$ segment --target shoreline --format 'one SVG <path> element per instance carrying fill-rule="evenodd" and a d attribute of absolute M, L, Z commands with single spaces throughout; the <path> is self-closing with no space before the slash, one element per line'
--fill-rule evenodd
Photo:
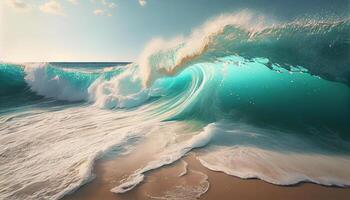
<path fill-rule="evenodd" d="M 93 172 L 97 177 L 91 182 L 86 184 L 79 188 L 74 192 L 62 198 L 64 200 L 92 200 L 96 199 L 113 200 L 148 199 L 201 199 L 205 200 L 214 199 L 248 199 L 260 199 L 264 200 L 273 199 L 288 199 L 323 200 L 330 199 L 345 200 L 349 198 L 350 194 L 350 188 L 344 188 L 332 186 L 325 186 L 312 183 L 304 182 L 294 185 L 284 186 L 274 185 L 258 179 L 243 179 L 228 175 L 222 172 L 211 171 L 203 166 L 195 156 L 195 153 L 189 153 L 181 159 L 171 164 L 149 172 L 145 174 L 145 180 L 130 191 L 122 194 L 114 194 L 110 190 L 120 184 L 120 181 L 126 178 L 140 166 L 144 165 L 148 160 L 149 152 L 137 152 L 127 156 L 122 156 L 121 158 L 105 160 L 97 160 Z"/>

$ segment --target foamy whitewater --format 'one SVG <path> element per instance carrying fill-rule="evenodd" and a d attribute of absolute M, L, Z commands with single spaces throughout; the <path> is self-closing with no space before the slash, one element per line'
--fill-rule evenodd
<path fill-rule="evenodd" d="M 190 152 L 194 152 L 202 165 L 212 170 L 243 178 L 257 178 L 273 184 L 288 185 L 305 182 L 344 187 L 350 185 L 350 43 L 350 18 L 322 20 L 298 20 L 286 23 L 280 23 L 247 11 L 243 11 L 236 14 L 220 16 L 193 30 L 192 34 L 171 39 L 158 38 L 151 41 L 135 63 L 28 63 L 22 64 L 0 63 L 0 199 L 59 199 L 95 178 L 92 172 L 95 161 L 107 155 L 111 155 L 116 158 L 130 154 L 148 139 L 158 140 L 155 153 L 147 164 L 132 172 L 123 182 L 110 189 L 115 193 L 123 193 L 131 190 L 145 179 L 147 172 L 175 162 Z M 205 174 L 188 170 L 185 163 L 184 170 L 178 177 L 190 175 L 202 177 L 199 186 L 187 192 L 197 197 L 208 190 L 209 183 Z M 160 198 L 169 198 L 179 192 L 173 191 Z"/>

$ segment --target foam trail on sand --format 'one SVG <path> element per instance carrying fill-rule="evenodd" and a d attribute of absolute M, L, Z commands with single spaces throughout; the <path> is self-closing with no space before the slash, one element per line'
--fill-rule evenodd
<path fill-rule="evenodd" d="M 118 193 L 124 193 L 132 189 L 144 180 L 145 173 L 149 171 L 153 170 L 172 163 L 178 160 L 182 157 L 188 152 L 193 149 L 203 147 L 208 144 L 215 133 L 210 130 L 212 125 L 207 125 L 202 132 L 194 136 L 190 139 L 179 144 L 174 145 L 166 148 L 166 150 L 161 153 L 156 160 L 150 162 L 144 167 L 135 171 L 127 180 L 115 188 L 111 189 L 111 192 Z"/>
<path fill-rule="evenodd" d="M 287 134 L 281 131 L 266 130 L 245 124 L 219 122 L 214 124 L 211 130 L 216 132 L 215 137 L 212 141 L 210 146 L 205 149 L 202 154 L 198 157 L 202 165 L 212 170 L 224 172 L 224 173 L 242 178 L 258 178 L 267 182 L 279 185 L 292 185 L 301 182 L 311 182 L 324 185 L 350 186 L 350 171 L 348 167 L 350 164 L 350 157 L 347 155 L 331 155 L 331 150 L 334 144 L 328 144 L 322 147 L 295 135 Z M 345 145 L 349 147 L 348 143 L 340 144 L 338 140 L 337 145 Z"/>
<path fill-rule="evenodd" d="M 189 170 L 189 174 L 184 178 L 193 179 L 194 179 L 195 184 L 184 183 L 180 183 L 180 184 L 175 186 L 175 188 L 165 191 L 163 195 L 161 196 L 150 196 L 151 199 L 159 199 L 166 200 L 170 199 L 175 200 L 191 200 L 200 198 L 201 196 L 207 192 L 210 186 L 207 175 L 199 171 L 193 170 Z"/>
<path fill-rule="evenodd" d="M 188 171 L 187 166 L 188 168 L 188 163 L 186 161 L 182 160 L 181 161 L 183 164 L 183 171 L 177 176 L 180 177 L 181 177 L 187 174 Z"/>

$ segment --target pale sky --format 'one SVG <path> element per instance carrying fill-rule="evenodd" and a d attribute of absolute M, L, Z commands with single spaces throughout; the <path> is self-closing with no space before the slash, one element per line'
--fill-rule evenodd
<path fill-rule="evenodd" d="M 20 62 L 53 61 L 135 61 L 146 43 L 155 37 L 169 38 L 179 35 L 186 35 L 194 28 L 211 18 L 223 13 L 234 12 L 241 9 L 248 9 L 272 15 L 281 20 L 288 20 L 302 15 L 311 14 L 326 10 L 332 13 L 349 12 L 349 0 L 336 0 L 332 1 L 322 0 L 296 0 L 292 1 L 284 0 L 0 0 L 0 61 Z"/>

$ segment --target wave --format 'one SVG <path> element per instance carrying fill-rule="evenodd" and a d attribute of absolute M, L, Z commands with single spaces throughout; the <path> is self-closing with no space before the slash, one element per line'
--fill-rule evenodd
<path fill-rule="evenodd" d="M 323 79 L 341 82 L 348 84 L 350 76 L 349 66 L 350 62 L 350 43 L 347 36 L 350 32 L 350 19 L 346 18 L 322 20 L 305 19 L 284 23 L 274 21 L 262 15 L 258 15 L 246 10 L 233 14 L 222 15 L 211 20 L 195 30 L 187 37 L 181 36 L 168 40 L 160 38 L 152 40 L 145 48 L 137 62 L 127 65 L 125 71 L 118 76 L 121 71 L 114 73 L 91 73 L 79 71 L 62 70 L 49 64 L 26 65 L 24 69 L 25 75 L 21 72 L 17 72 L 16 77 L 22 77 L 34 92 L 42 96 L 71 101 L 92 101 L 103 107 L 111 108 L 139 106 L 150 98 L 149 90 L 153 85 L 155 81 L 163 77 L 175 76 L 185 69 L 199 63 L 217 63 L 222 58 L 235 55 L 243 58 L 247 61 L 259 58 L 263 58 L 264 65 L 271 69 L 279 71 L 283 68 L 291 71 L 296 68 L 302 68 L 305 72 L 322 77 Z M 4 67 L 9 68 L 9 64 Z M 106 78 L 106 74 L 110 75 Z"/>
<path fill-rule="evenodd" d="M 36 64 L 35 66 L 27 65 L 23 68 L 26 74 L 25 79 L 26 83 L 30 86 L 31 90 L 38 94 L 46 97 L 53 98 L 60 100 L 75 101 L 87 100 L 87 89 L 90 84 L 97 78 L 95 74 L 90 74 L 79 72 L 66 71 L 63 69 L 56 68 L 51 66 L 47 64 L 43 64 L 39 65 Z"/>
<path fill-rule="evenodd" d="M 271 20 L 262 15 L 257 15 L 247 10 L 234 14 L 222 15 L 207 22 L 202 26 L 194 30 L 190 36 L 186 37 L 177 37 L 173 39 L 167 40 L 160 38 L 152 40 L 146 47 L 139 60 L 144 85 L 149 87 L 155 79 L 164 76 L 174 75 L 185 68 L 199 62 L 213 62 L 219 57 L 231 55 L 238 55 L 248 58 L 252 58 L 261 57 L 269 59 L 269 63 L 275 63 L 287 69 L 291 66 L 302 66 L 312 73 L 328 80 L 333 80 L 343 82 L 348 84 L 350 79 L 350 72 L 348 67 L 350 63 L 350 42 L 348 36 L 350 32 L 350 18 L 322 20 L 304 19 L 286 23 L 271 22 Z"/>
<path fill-rule="evenodd" d="M 26 89 L 26 84 L 24 80 L 24 76 L 25 76 L 23 69 L 18 65 L 9 64 L 3 63 L 4 64 L 0 64 L 0 87 L 1 87 L 0 91 L 2 96 L 7 95 L 9 95 L 15 93 L 19 91 L 22 91 Z"/>
<path fill-rule="evenodd" d="M 0 64 L 1 76 L 0 80 L 2 88 L 1 92 L 5 95 L 10 96 L 15 94 L 24 93 L 27 95 L 39 95 L 46 98 L 52 98 L 57 100 L 72 101 L 88 101 L 89 99 L 88 88 L 93 82 L 99 78 L 107 80 L 120 73 L 120 68 L 107 68 L 103 71 L 92 71 L 76 70 L 68 68 L 64 68 L 56 67 L 49 63 L 29 63 L 27 64 Z"/>
<path fill-rule="evenodd" d="M 91 104 L 87 110 L 83 107 L 73 108 L 56 113 L 58 122 L 50 112 L 32 118 L 32 125 L 24 120 L 19 124 L 35 133 L 39 130 L 35 123 L 50 119 L 50 127 L 43 125 L 43 139 L 50 139 L 52 124 L 64 121 L 64 125 L 54 135 L 66 137 L 65 142 L 70 142 L 70 133 L 78 131 L 80 135 L 73 134 L 77 145 L 85 135 L 84 127 L 91 131 L 91 137 L 76 149 L 62 148 L 61 138 L 46 142 L 32 152 L 40 161 L 57 158 L 51 154 L 37 153 L 46 150 L 45 145 L 54 142 L 58 150 L 51 153 L 68 156 L 72 159 L 61 163 L 66 172 L 70 172 L 72 165 L 82 162 L 83 167 L 74 171 L 73 179 L 62 172 L 60 180 L 67 180 L 72 187 L 67 189 L 52 187 L 57 199 L 90 179 L 92 164 L 101 150 L 105 152 L 115 145 L 127 143 L 123 138 L 113 142 L 115 135 L 126 136 L 134 132 L 134 127 L 139 124 L 137 136 L 145 136 L 150 127 L 159 126 L 169 128 L 167 122 L 192 121 L 200 122 L 205 129 L 195 132 L 188 140 L 177 141 L 159 153 L 159 157 L 133 173 L 125 182 L 114 188 L 111 192 L 122 193 L 130 190 L 143 181 L 145 174 L 149 171 L 174 162 L 193 149 L 205 147 L 199 158 L 202 164 L 207 168 L 243 178 L 259 178 L 275 184 L 286 185 L 303 181 L 342 186 L 349 185 L 350 176 L 347 170 L 350 134 L 348 121 L 350 117 L 349 56 L 349 18 L 322 20 L 298 20 L 287 23 L 273 22 L 265 17 L 254 14 L 246 10 L 236 14 L 220 16 L 209 21 L 186 37 L 178 37 L 169 40 L 154 39 L 146 47 L 137 62 L 120 67 L 111 67 L 95 70 L 91 68 L 74 68 L 56 66 L 50 63 L 14 64 L 0 63 L 0 102 L 11 102 L 19 96 L 37 99 L 52 99 L 61 101 L 84 102 Z M 9 128 L 18 121 L 10 117 L 4 121 Z M 77 125 L 70 118 L 83 122 L 77 130 L 71 129 Z M 31 162 L 27 166 L 38 170 L 38 175 L 43 171 Z M 13 145 L 14 151 L 21 153 L 22 145 Z M 59 170 L 52 165 L 53 161 L 40 165 Z M 40 195 L 46 195 L 47 191 L 42 188 Z M 312 171 L 306 166 L 317 165 Z M 328 176 L 322 176 L 330 171 L 334 171 Z M 119 135 L 119 131 L 124 131 L 125 135 Z M 26 139 L 19 136 L 16 140 Z M 115 113 L 106 109 L 115 109 Z M 19 173 L 24 176 L 31 174 Z M 6 159 L 14 158 L 9 155 Z M 19 161 L 18 166 L 24 165 Z M 55 179 L 54 184 L 59 184 Z"/>
<path fill-rule="evenodd" d="M 11 64 L 7 64 L 3 63 L 5 64 L 0 64 L 0 110 L 1 114 L 5 110 L 12 107 L 34 103 L 38 101 L 43 98 L 31 91 L 24 78 L 25 77 L 25 73 L 23 69 L 20 65 Z"/>
<path fill-rule="evenodd" d="M 90 91 L 95 101 L 100 107 L 115 108 L 132 107 L 141 105 L 156 97 L 161 97 L 167 106 L 159 108 L 160 112 L 167 112 L 170 120 L 190 118 L 196 118 L 207 121 L 215 121 L 224 118 L 252 118 L 269 119 L 269 121 L 323 124 L 346 127 L 346 120 L 349 116 L 350 111 L 349 98 L 349 87 L 340 83 L 348 84 L 350 62 L 349 57 L 350 44 L 347 36 L 350 31 L 349 18 L 322 20 L 298 20 L 287 23 L 270 22 L 266 17 L 257 15 L 247 11 L 243 11 L 236 14 L 220 16 L 209 21 L 199 28 L 194 30 L 189 37 L 178 37 L 169 40 L 159 39 L 152 40 L 146 47 L 137 62 L 129 65 L 127 70 L 108 82 L 104 81 L 94 84 Z"/>

